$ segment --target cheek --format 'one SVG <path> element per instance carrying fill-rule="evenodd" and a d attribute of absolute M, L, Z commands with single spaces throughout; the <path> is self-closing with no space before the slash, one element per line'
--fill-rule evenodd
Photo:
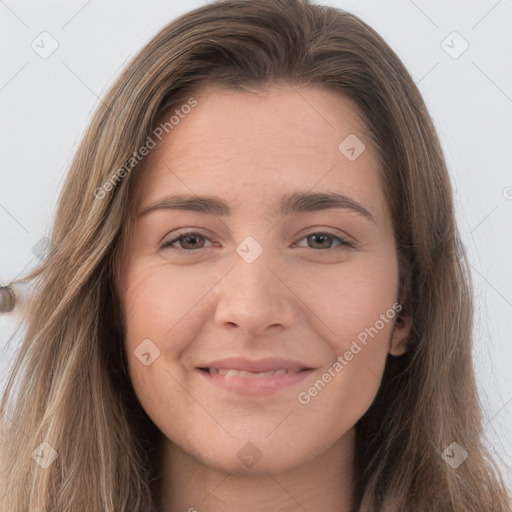
<path fill-rule="evenodd" d="M 382 355 L 382 350 L 387 351 L 387 343 L 390 338 L 395 311 L 394 307 L 397 291 L 396 276 L 391 267 L 381 272 L 372 271 L 366 275 L 362 273 L 340 284 L 341 290 L 332 300 L 330 304 L 336 304 L 332 311 L 333 316 L 337 314 L 335 324 L 335 331 L 339 333 L 338 342 L 334 343 L 338 354 L 349 349 L 347 343 L 357 342 L 369 350 L 365 350 L 369 358 L 374 351 Z"/>
<path fill-rule="evenodd" d="M 159 388 L 158 379 L 165 379 L 162 364 L 165 355 L 162 343 L 165 333 L 172 332 L 173 327 L 185 313 L 185 299 L 175 280 L 170 287 L 166 279 L 162 279 L 162 269 L 152 266 L 139 264 L 127 268 L 125 273 L 126 285 L 123 301 L 123 307 L 125 314 L 125 328 L 126 334 L 124 342 L 127 355 L 129 370 L 135 390 L 145 407 L 151 408 L 153 400 L 153 394 L 147 391 Z M 166 353 L 170 350 L 179 354 L 181 347 L 177 343 L 170 347 L 165 347 Z"/>
<path fill-rule="evenodd" d="M 378 390 L 389 350 L 392 331 L 397 314 L 397 300 L 398 263 L 391 250 L 383 257 L 356 260 L 353 264 L 341 265 L 337 272 L 316 270 L 315 275 L 305 276 L 303 283 L 314 283 L 314 286 L 304 284 L 301 293 L 305 296 L 308 308 L 315 313 L 316 330 L 322 334 L 322 339 L 328 346 L 331 357 L 323 369 L 323 380 L 309 391 L 305 389 L 304 401 L 298 400 L 304 405 L 311 403 L 311 409 L 319 413 L 331 403 L 344 404 L 345 413 L 349 412 L 355 422 L 370 405 Z"/>
<path fill-rule="evenodd" d="M 125 312 L 125 325 L 126 335 L 124 340 L 130 376 L 137 396 L 147 411 L 156 411 L 162 407 L 162 397 L 158 394 L 163 390 L 173 389 L 174 400 L 165 400 L 167 411 L 175 408 L 178 413 L 180 401 L 175 398 L 181 394 L 181 388 L 172 377 L 183 383 L 187 377 L 187 371 L 179 362 L 191 341 L 198 337 L 208 314 L 204 306 L 204 298 L 218 279 L 215 275 L 204 276 L 204 271 L 190 269 L 178 269 L 171 272 L 165 263 L 159 265 L 136 262 L 131 266 L 127 266 L 124 275 L 126 285 L 122 305 Z"/>
<path fill-rule="evenodd" d="M 302 389 L 297 398 L 304 422 L 310 422 L 310 428 L 318 429 L 320 424 L 326 439 L 334 430 L 339 436 L 351 429 L 368 409 L 375 398 L 380 386 L 390 344 L 391 335 L 396 317 L 396 275 L 391 264 L 384 272 L 377 271 L 376 267 L 366 272 L 361 268 L 358 273 L 349 273 L 336 279 L 331 278 L 328 289 L 332 291 L 319 297 L 310 296 L 311 306 L 321 312 L 325 344 L 329 344 L 330 359 L 322 368 L 316 380 Z"/>
<path fill-rule="evenodd" d="M 348 349 L 352 340 L 360 336 L 364 339 L 366 332 L 377 324 L 378 336 L 374 335 L 375 340 L 389 340 L 391 332 L 391 322 L 387 319 L 384 324 L 380 321 L 383 314 L 394 318 L 394 309 L 390 310 L 396 302 L 398 289 L 398 263 L 392 250 L 388 250 L 364 255 L 334 267 L 316 265 L 309 269 L 303 266 L 300 270 L 300 278 L 294 285 L 294 290 L 301 299 L 307 310 L 313 313 L 311 317 L 316 324 L 318 330 L 338 354 Z"/>
<path fill-rule="evenodd" d="M 145 338 L 151 338 L 162 341 L 174 335 L 185 324 L 190 328 L 189 317 L 195 315 L 201 310 L 199 306 L 202 298 L 207 292 L 210 287 L 207 282 L 194 272 L 186 271 L 169 272 L 164 263 L 160 266 L 154 265 L 140 265 L 126 271 L 126 287 L 123 306 L 126 313 L 127 345 L 132 349 Z M 180 349 L 179 336 L 173 344 L 176 350 Z"/>

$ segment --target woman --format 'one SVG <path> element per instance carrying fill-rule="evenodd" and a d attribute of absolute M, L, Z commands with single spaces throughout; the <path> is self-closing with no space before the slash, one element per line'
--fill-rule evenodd
<path fill-rule="evenodd" d="M 77 152 L 61 195 L 48 258 L 25 279 L 38 279 L 26 320 L 27 332 L 2 401 L 2 511 L 133 510 L 264 511 L 511 511 L 507 490 L 480 438 L 482 424 L 471 357 L 472 293 L 467 261 L 455 222 L 450 182 L 437 136 L 419 92 L 397 56 L 373 30 L 352 14 L 300 0 L 228 0 L 191 12 L 165 27 L 131 62 L 103 100 Z"/>

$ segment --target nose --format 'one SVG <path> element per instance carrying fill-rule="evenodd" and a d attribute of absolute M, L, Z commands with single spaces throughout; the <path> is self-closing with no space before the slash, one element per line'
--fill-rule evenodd
<path fill-rule="evenodd" d="M 263 334 L 271 327 L 275 329 L 291 327 L 296 307 L 296 298 L 287 281 L 287 277 L 276 262 L 269 261 L 264 250 L 259 257 L 250 264 L 236 254 L 234 258 L 234 264 L 232 268 L 217 286 L 218 297 L 216 302 L 215 323 L 220 326 L 237 326 L 249 334 L 255 336 Z"/>

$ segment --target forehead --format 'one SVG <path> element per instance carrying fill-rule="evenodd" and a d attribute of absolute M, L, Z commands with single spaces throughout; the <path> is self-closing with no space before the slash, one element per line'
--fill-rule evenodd
<path fill-rule="evenodd" d="M 346 97 L 318 86 L 310 86 L 301 88 L 281 85 L 251 92 L 240 92 L 215 88 L 204 89 L 193 96 L 197 104 L 188 114 L 174 115 L 180 112 L 180 105 L 161 120 L 161 126 L 172 117 L 173 125 L 153 154 L 158 157 L 171 152 L 174 158 L 203 158 L 222 157 L 227 154 L 246 160 L 256 152 L 261 161 L 265 155 L 259 153 L 264 146 L 269 157 L 281 156 L 288 159 L 293 157 L 310 156 L 312 147 L 316 152 L 329 153 L 338 149 L 338 144 L 350 133 L 356 134 L 362 139 L 368 139 L 367 128 L 360 118 L 352 101 Z"/>
<path fill-rule="evenodd" d="M 138 208 L 158 199 L 165 193 L 206 195 L 213 193 L 244 204 L 251 202 L 271 208 L 270 198 L 297 191 L 319 189 L 352 194 L 361 197 L 379 194 L 378 166 L 367 128 L 360 118 L 354 105 L 348 98 L 318 86 L 299 87 L 281 86 L 248 93 L 217 89 L 206 89 L 192 96 L 198 104 L 186 114 L 174 118 L 173 128 L 165 135 L 148 157 L 142 178 Z M 357 140 L 364 145 L 364 151 L 354 160 L 349 160 L 339 147 L 347 140 Z M 375 207 L 382 207 L 382 197 L 374 197 Z"/>

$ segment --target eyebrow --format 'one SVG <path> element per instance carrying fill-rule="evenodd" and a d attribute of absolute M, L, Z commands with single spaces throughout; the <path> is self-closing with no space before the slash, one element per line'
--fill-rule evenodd
<path fill-rule="evenodd" d="M 281 197 L 281 208 L 280 213 L 284 216 L 293 214 L 317 211 L 333 208 L 337 208 L 351 210 L 376 223 L 374 215 L 365 207 L 350 197 L 343 194 L 328 192 L 296 192 Z M 144 216 L 155 211 L 168 209 L 193 211 L 205 214 L 225 217 L 231 215 L 232 211 L 228 203 L 220 197 L 211 195 L 204 196 L 192 195 L 175 195 L 165 197 L 143 208 L 136 217 Z"/>

